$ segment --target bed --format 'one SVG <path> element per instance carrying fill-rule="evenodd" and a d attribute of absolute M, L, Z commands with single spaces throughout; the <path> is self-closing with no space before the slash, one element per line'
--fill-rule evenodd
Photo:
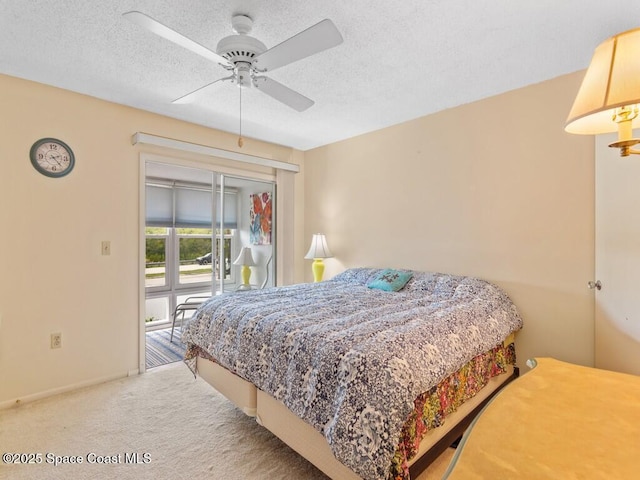
<path fill-rule="evenodd" d="M 640 470 L 640 377 L 636 376 L 576 365 L 551 358 L 539 358 L 526 362 L 533 368 L 496 395 L 468 429 L 456 451 L 444 478 L 448 480 L 513 478 L 538 480 L 553 479 L 636 479 Z"/>
<path fill-rule="evenodd" d="M 293 285 L 218 296 L 201 306 L 184 328 L 181 339 L 187 346 L 185 363 L 244 411 L 334 479 L 409 479 L 455 439 L 490 396 L 517 375 L 513 337 L 523 323 L 511 299 L 499 287 L 477 278 L 434 273 L 354 267 L 325 282 Z"/>

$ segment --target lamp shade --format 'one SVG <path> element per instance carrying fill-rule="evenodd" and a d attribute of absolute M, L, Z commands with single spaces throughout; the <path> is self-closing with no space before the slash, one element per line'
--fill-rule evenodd
<path fill-rule="evenodd" d="M 239 265 L 254 266 L 255 264 L 252 256 L 252 252 L 250 247 L 243 247 L 240 252 L 240 253 L 233 263 L 235 265 Z"/>
<path fill-rule="evenodd" d="M 307 253 L 304 258 L 307 259 L 325 258 L 329 258 L 333 256 L 328 247 L 325 236 L 324 234 L 314 234 L 312 238 L 310 249 Z"/>
<path fill-rule="evenodd" d="M 587 134 L 592 135 L 618 131 L 618 125 L 613 119 L 615 109 L 625 106 L 632 107 L 640 102 L 640 27 L 616 35 L 602 42 L 596 49 L 568 117 L 565 129 L 568 133 Z M 631 128 L 640 128 L 640 115 L 632 121 Z"/>

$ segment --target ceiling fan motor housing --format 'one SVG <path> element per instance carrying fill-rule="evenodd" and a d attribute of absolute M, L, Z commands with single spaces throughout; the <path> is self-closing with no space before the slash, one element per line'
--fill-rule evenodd
<path fill-rule="evenodd" d="M 253 23 L 251 18 L 245 15 L 235 15 L 232 19 L 232 26 L 233 30 L 238 35 L 231 35 L 221 39 L 217 45 L 216 52 L 217 53 L 231 62 L 237 67 L 240 62 L 251 65 L 255 57 L 268 49 L 262 42 L 255 38 L 247 34 L 251 32 Z"/>
<path fill-rule="evenodd" d="M 266 46 L 260 41 L 253 37 L 246 35 L 231 35 L 220 40 L 217 46 L 216 53 L 227 59 L 233 63 L 240 61 L 251 63 L 256 56 L 267 50 Z"/>

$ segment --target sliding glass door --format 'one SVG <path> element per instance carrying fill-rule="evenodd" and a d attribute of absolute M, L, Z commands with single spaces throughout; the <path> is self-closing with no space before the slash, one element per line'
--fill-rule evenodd
<path fill-rule="evenodd" d="M 275 191 L 273 183 L 219 174 L 213 171 L 146 161 L 145 184 L 145 293 L 145 318 L 147 329 L 162 328 L 169 324 L 175 307 L 191 296 L 208 296 L 273 285 L 275 241 L 273 202 Z M 241 274 L 244 265 L 250 269 L 251 276 L 244 286 Z M 251 255 L 247 257 L 247 248 Z"/>
<path fill-rule="evenodd" d="M 229 213 L 226 192 L 234 192 L 237 212 L 235 234 L 233 238 L 231 252 L 231 270 L 235 276 L 233 282 L 223 284 L 223 291 L 233 291 L 264 288 L 275 285 L 275 261 L 274 257 L 276 249 L 275 212 L 273 206 L 275 202 L 275 187 L 273 183 L 244 178 L 222 175 L 221 184 L 225 193 L 223 208 L 225 213 L 223 227 L 228 228 L 227 217 Z M 249 267 L 250 276 L 245 283 L 242 277 L 242 270 L 244 266 Z"/>

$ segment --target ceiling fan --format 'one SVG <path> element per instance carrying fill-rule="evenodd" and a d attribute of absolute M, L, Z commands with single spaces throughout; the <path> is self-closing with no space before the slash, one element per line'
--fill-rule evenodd
<path fill-rule="evenodd" d="M 297 111 L 304 111 L 313 105 L 314 101 L 263 74 L 338 45 L 344 40 L 331 20 L 325 19 L 275 46 L 269 49 L 259 40 L 249 35 L 252 29 L 253 21 L 249 16 L 240 14 L 232 16 L 232 29 L 237 34 L 228 36 L 219 41 L 215 52 L 188 38 L 147 15 L 138 11 L 132 11 L 122 14 L 125 18 L 170 41 L 221 65 L 229 75 L 216 80 L 174 100 L 173 103 L 189 103 L 203 90 L 217 82 L 230 81 L 242 88 L 254 87 Z"/>

